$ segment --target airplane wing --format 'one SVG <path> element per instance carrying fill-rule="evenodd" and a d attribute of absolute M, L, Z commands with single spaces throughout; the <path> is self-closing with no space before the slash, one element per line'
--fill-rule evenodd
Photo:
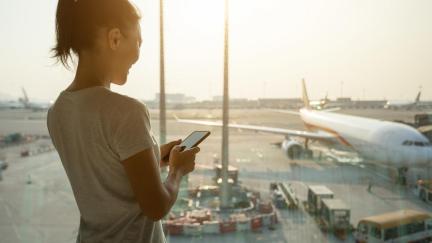
<path fill-rule="evenodd" d="M 300 115 L 300 112 L 292 110 L 273 109 L 269 109 L 269 111 L 271 111 L 281 113 L 293 115 Z M 330 107 L 332 108 L 327 108 L 319 110 L 316 111 L 333 112 L 338 111 L 342 109 L 339 107 Z"/>
<path fill-rule="evenodd" d="M 338 111 L 342 109 L 339 107 L 333 107 L 331 108 L 322 109 L 321 111 L 330 112 Z"/>
<path fill-rule="evenodd" d="M 275 112 L 288 114 L 295 115 L 300 115 L 300 113 L 298 111 L 290 110 L 272 109 L 268 109 L 271 111 Z"/>
<path fill-rule="evenodd" d="M 299 137 L 311 139 L 322 140 L 333 140 L 337 138 L 334 134 L 323 132 L 313 132 L 294 130 L 280 128 L 250 125 L 232 124 L 228 124 L 229 128 L 236 128 L 240 129 L 256 131 L 268 133 L 278 134 L 282 135 Z M 175 117 L 178 122 L 185 123 L 201 125 L 210 126 L 216 126 L 221 127 L 223 122 L 217 121 L 192 120 L 186 119 L 180 119 Z"/>

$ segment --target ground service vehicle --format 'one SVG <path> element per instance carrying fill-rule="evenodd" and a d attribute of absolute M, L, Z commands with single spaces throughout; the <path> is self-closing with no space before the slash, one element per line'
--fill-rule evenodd
<path fill-rule="evenodd" d="M 307 207 L 309 212 L 313 214 L 320 213 L 322 205 L 322 204 L 321 200 L 325 198 L 334 198 L 334 193 L 329 189 L 325 186 L 321 185 L 310 185 L 312 186 L 308 186 L 308 194 Z"/>
<path fill-rule="evenodd" d="M 334 231 L 342 230 L 342 231 L 350 229 L 350 209 L 342 200 L 338 199 L 322 199 L 322 204 L 320 218 L 324 224 L 323 227 L 329 230 L 336 230 Z"/>
<path fill-rule="evenodd" d="M 394 243 L 417 242 L 430 242 L 432 239 L 432 216 L 427 213 L 414 210 L 402 210 L 364 218 L 359 221 L 357 230 L 355 233 L 355 238 L 357 243 L 385 243 L 390 242 Z"/>
<path fill-rule="evenodd" d="M 414 117 L 414 124 L 417 126 L 415 127 L 420 127 L 430 125 L 432 125 L 432 114 L 423 113 L 421 114 L 416 114 Z"/>
<path fill-rule="evenodd" d="M 416 193 L 419 197 L 419 198 L 425 202 L 430 203 L 432 203 L 432 180 L 418 180 L 416 184 Z"/>

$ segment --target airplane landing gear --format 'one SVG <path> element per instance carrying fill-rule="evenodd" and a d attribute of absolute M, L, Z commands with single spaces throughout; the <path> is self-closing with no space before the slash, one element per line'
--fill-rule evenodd
<path fill-rule="evenodd" d="M 306 137 L 304 145 L 303 158 L 308 159 L 312 159 L 313 157 L 313 152 L 310 148 L 309 150 L 309 139 L 307 138 Z"/>
<path fill-rule="evenodd" d="M 398 184 L 402 185 L 406 185 L 407 183 L 407 176 L 408 168 L 406 167 L 400 167 L 402 168 L 398 168 Z"/>
<path fill-rule="evenodd" d="M 310 149 L 304 149 L 303 153 L 303 157 L 306 159 L 312 159 L 313 157 L 313 151 Z"/>

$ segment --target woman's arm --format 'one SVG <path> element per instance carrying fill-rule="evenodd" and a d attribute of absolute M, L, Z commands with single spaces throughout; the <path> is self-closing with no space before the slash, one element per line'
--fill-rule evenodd
<path fill-rule="evenodd" d="M 141 209 L 146 216 L 155 221 L 159 220 L 165 216 L 170 210 L 176 200 L 182 176 L 194 170 L 195 154 L 199 151 L 199 147 L 181 152 L 180 146 L 175 146 L 171 152 L 169 161 L 170 169 L 169 174 L 163 183 L 160 177 L 158 164 L 152 148 L 146 149 L 130 157 L 122 162 L 131 185 Z"/>

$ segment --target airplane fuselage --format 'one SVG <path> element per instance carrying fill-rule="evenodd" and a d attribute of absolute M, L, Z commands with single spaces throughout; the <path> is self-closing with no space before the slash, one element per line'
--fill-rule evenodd
<path fill-rule="evenodd" d="M 301 109 L 300 114 L 306 126 L 309 130 L 322 131 L 334 134 L 341 144 L 351 147 L 361 155 L 365 159 L 387 163 L 400 167 L 416 167 L 432 165 L 432 147 L 428 139 L 415 129 L 406 125 L 393 122 L 384 121 L 354 116 L 321 111 L 315 111 L 307 109 Z"/>
<path fill-rule="evenodd" d="M 388 101 L 384 106 L 384 108 L 389 109 L 411 109 L 416 107 L 417 106 L 417 102 L 398 101 L 397 101 Z"/>

